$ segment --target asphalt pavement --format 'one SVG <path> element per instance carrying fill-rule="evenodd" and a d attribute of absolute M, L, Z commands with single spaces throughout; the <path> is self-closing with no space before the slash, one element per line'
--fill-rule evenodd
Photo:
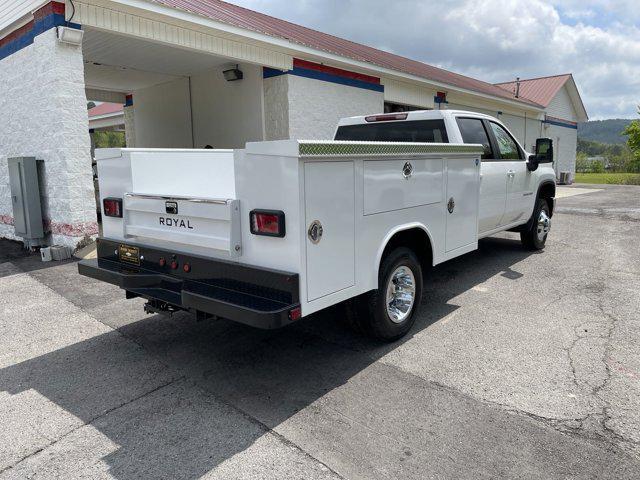
<path fill-rule="evenodd" d="M 120 289 L 78 275 L 75 261 L 42 263 L 36 255 L 26 255 L 15 242 L 0 242 L 0 478 L 298 479 L 557 478 L 640 479 L 640 186 L 578 186 L 562 188 L 546 250 L 536 254 L 523 249 L 516 234 L 507 233 L 481 241 L 479 250 L 437 267 L 426 273 L 423 303 L 412 333 L 395 344 L 379 344 L 345 329 L 340 308 L 329 309 L 280 331 L 262 331 L 223 320 L 198 322 L 184 313 L 168 317 L 144 314 L 141 300 L 126 300 Z"/>

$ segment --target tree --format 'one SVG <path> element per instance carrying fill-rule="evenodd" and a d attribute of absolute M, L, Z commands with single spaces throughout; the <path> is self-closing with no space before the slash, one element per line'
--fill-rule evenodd
<path fill-rule="evenodd" d="M 627 144 L 633 155 L 633 160 L 631 161 L 630 170 L 636 172 L 640 171 L 640 120 L 634 120 L 627 126 L 623 132 L 623 134 L 628 136 Z M 638 106 L 638 112 L 640 115 L 640 106 Z"/>
<path fill-rule="evenodd" d="M 582 173 L 589 172 L 590 170 L 590 163 L 588 160 L 587 154 L 584 152 L 578 152 L 576 158 L 576 172 Z"/>

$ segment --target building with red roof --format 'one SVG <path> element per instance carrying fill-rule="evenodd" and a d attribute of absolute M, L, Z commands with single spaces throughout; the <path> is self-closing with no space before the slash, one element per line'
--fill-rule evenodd
<path fill-rule="evenodd" d="M 119 130 L 124 130 L 125 125 L 124 116 L 124 105 L 119 103 L 112 103 L 104 102 L 88 110 L 89 122 L 89 129 L 92 130 L 104 129 Z"/>
<path fill-rule="evenodd" d="M 190 148 L 210 145 L 216 148 L 239 148 L 249 141 L 295 138 L 331 139 L 338 120 L 347 116 L 412 109 L 452 108 L 480 111 L 500 118 L 529 150 L 539 136 L 551 136 L 557 141 L 556 171 L 573 171 L 575 162 L 576 123 L 587 118 L 572 75 L 525 80 L 496 85 L 217 0 L 77 0 L 65 3 L 59 0 L 6 0 L 0 13 L 0 85 L 12 94 L 0 101 L 3 115 L 14 120 L 0 125 L 0 162 L 9 155 L 37 155 L 47 164 L 44 213 L 53 241 L 73 245 L 84 235 L 96 233 L 89 129 L 125 127 L 126 144 L 133 147 Z M 0 235 L 12 236 L 11 206 L 6 175 L 0 169 L 0 220 Z M 86 101 L 102 102 L 87 115 Z M 50 114 L 42 105 L 54 110 Z"/>

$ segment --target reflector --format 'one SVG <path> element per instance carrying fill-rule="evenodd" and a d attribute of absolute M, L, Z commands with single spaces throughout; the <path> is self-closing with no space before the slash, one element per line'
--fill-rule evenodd
<path fill-rule="evenodd" d="M 289 311 L 289 316 L 290 320 L 295 321 L 301 318 L 301 308 L 299 307 L 297 307 Z"/>

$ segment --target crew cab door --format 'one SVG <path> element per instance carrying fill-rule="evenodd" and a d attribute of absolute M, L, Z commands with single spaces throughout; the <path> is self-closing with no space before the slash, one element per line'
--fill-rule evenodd
<path fill-rule="evenodd" d="M 482 234 L 498 227 L 504 214 L 507 194 L 507 186 L 506 177 L 508 168 L 499 160 L 499 155 L 494 150 L 486 125 L 482 119 L 471 117 L 458 117 L 456 120 L 464 143 L 481 144 L 485 146 L 485 152 L 482 157 L 481 166 L 480 197 L 478 231 Z"/>
<path fill-rule="evenodd" d="M 520 221 L 524 222 L 528 220 L 533 207 L 533 192 L 530 187 L 531 175 L 527 168 L 524 153 L 510 133 L 503 127 L 496 122 L 488 121 L 489 127 L 494 140 L 495 148 L 500 159 L 500 163 L 506 170 L 506 202 L 504 214 L 499 225 L 510 225 Z"/>

